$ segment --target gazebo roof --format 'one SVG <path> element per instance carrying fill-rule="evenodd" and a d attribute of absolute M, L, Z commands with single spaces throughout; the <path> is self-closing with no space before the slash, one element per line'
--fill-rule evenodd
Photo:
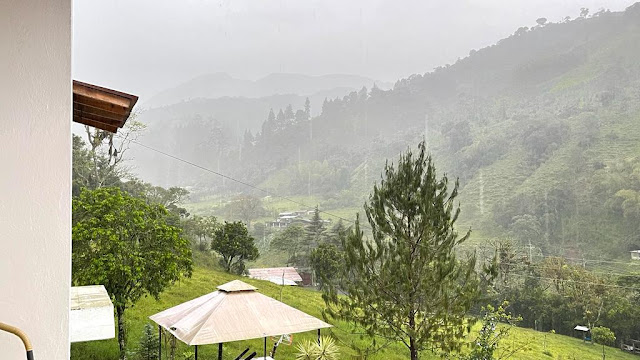
<path fill-rule="evenodd" d="M 180 340 L 189 345 L 200 345 L 221 343 L 252 339 L 285 334 L 297 333 L 330 327 L 331 325 L 281 302 L 257 292 L 255 287 L 238 280 L 234 280 L 218 287 L 219 290 L 186 302 L 151 316 L 150 319 L 169 331 Z"/>

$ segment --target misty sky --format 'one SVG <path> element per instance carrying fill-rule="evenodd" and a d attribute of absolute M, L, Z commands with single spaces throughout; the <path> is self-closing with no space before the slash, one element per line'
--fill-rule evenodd
<path fill-rule="evenodd" d="M 338 73 L 364 75 L 378 80 L 393 81 L 414 73 L 423 73 L 467 55 L 470 49 L 477 49 L 492 44 L 514 32 L 519 26 L 534 26 L 536 18 L 545 17 L 555 23 L 565 16 L 577 17 L 580 7 L 588 7 L 592 13 L 603 7 L 620 12 L 635 0 L 338 0 L 147 0 L 111 0 L 107 1 L 75 0 L 73 12 L 73 78 L 149 97 L 159 91 L 205 73 L 226 72 L 238 78 L 253 79 L 275 72 L 299 73 L 313 75 Z"/>

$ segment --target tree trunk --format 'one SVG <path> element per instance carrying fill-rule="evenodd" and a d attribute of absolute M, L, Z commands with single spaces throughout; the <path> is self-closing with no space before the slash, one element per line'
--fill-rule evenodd
<path fill-rule="evenodd" d="M 413 360 L 418 360 L 418 353 L 416 348 L 415 341 L 413 337 L 410 337 L 409 341 L 410 343 L 410 359 Z"/>
<path fill-rule="evenodd" d="M 417 347 L 416 347 L 414 335 L 410 335 L 409 338 L 410 360 L 418 360 L 418 354 Z M 412 334 L 414 334 L 415 328 L 415 316 L 412 309 L 410 316 L 409 317 L 409 327 Z"/>
<path fill-rule="evenodd" d="M 120 360 L 126 360 L 126 336 L 125 332 L 124 313 L 125 308 L 122 306 L 117 306 L 116 309 L 117 314 L 118 330 L 119 357 Z"/>

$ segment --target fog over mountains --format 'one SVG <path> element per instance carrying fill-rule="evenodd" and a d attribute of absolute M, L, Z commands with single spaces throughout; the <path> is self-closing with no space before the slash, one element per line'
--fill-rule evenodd
<path fill-rule="evenodd" d="M 640 94 L 640 5 L 635 5 L 622 12 L 602 11 L 590 16 L 516 29 L 513 34 L 454 63 L 398 81 L 390 90 L 367 86 L 336 97 L 310 96 L 310 109 L 305 105 L 306 95 L 272 95 L 255 98 L 243 97 L 199 98 L 148 110 L 138 117 L 150 126 L 142 141 L 166 152 L 283 196 L 317 196 L 325 207 L 349 208 L 356 212 L 379 177 L 386 159 L 395 159 L 400 152 L 426 138 L 439 170 L 461 180 L 462 224 L 473 224 L 477 234 L 487 237 L 514 235 L 520 244 L 530 242 L 542 251 L 574 256 L 587 250 L 581 246 L 588 244 L 593 252 L 602 250 L 601 232 L 606 228 L 609 255 L 616 256 L 640 245 L 635 224 L 639 187 L 633 177 L 640 165 L 638 161 Z M 144 179 L 158 184 L 190 186 L 193 199 L 253 192 L 249 188 L 145 149 L 135 149 L 136 172 Z M 278 85 L 262 89 L 292 89 L 296 81 L 277 81 Z M 238 89 L 260 89 L 256 83 L 240 81 Z M 200 89 L 219 89 L 219 84 L 202 80 Z M 227 82 L 234 83 L 228 76 L 217 76 Z M 308 85 L 307 92 L 320 87 Z"/>
<path fill-rule="evenodd" d="M 358 90 L 364 86 L 370 87 L 374 84 L 383 89 L 391 88 L 392 84 L 360 76 L 338 74 L 319 76 L 312 76 L 297 74 L 274 73 L 254 81 L 235 78 L 225 73 L 214 73 L 197 77 L 174 87 L 164 90 L 147 100 L 141 100 L 143 106 L 154 107 L 164 106 L 195 99 L 214 99 L 224 97 L 237 97 L 258 98 L 276 95 L 288 95 L 292 94 L 302 96 L 321 97 L 319 96 L 330 97 L 343 96 L 354 90 Z"/>

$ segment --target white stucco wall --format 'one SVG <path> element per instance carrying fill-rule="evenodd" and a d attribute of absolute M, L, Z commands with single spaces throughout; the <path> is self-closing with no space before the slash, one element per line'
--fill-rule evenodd
<path fill-rule="evenodd" d="M 71 0 L 0 0 L 0 321 L 20 327 L 29 335 L 33 344 L 35 359 L 61 360 L 69 358 L 68 314 L 70 277 L 70 178 L 71 154 Z M 0 332 L 0 359 L 24 359 L 25 355 L 22 344 L 16 337 Z"/>

